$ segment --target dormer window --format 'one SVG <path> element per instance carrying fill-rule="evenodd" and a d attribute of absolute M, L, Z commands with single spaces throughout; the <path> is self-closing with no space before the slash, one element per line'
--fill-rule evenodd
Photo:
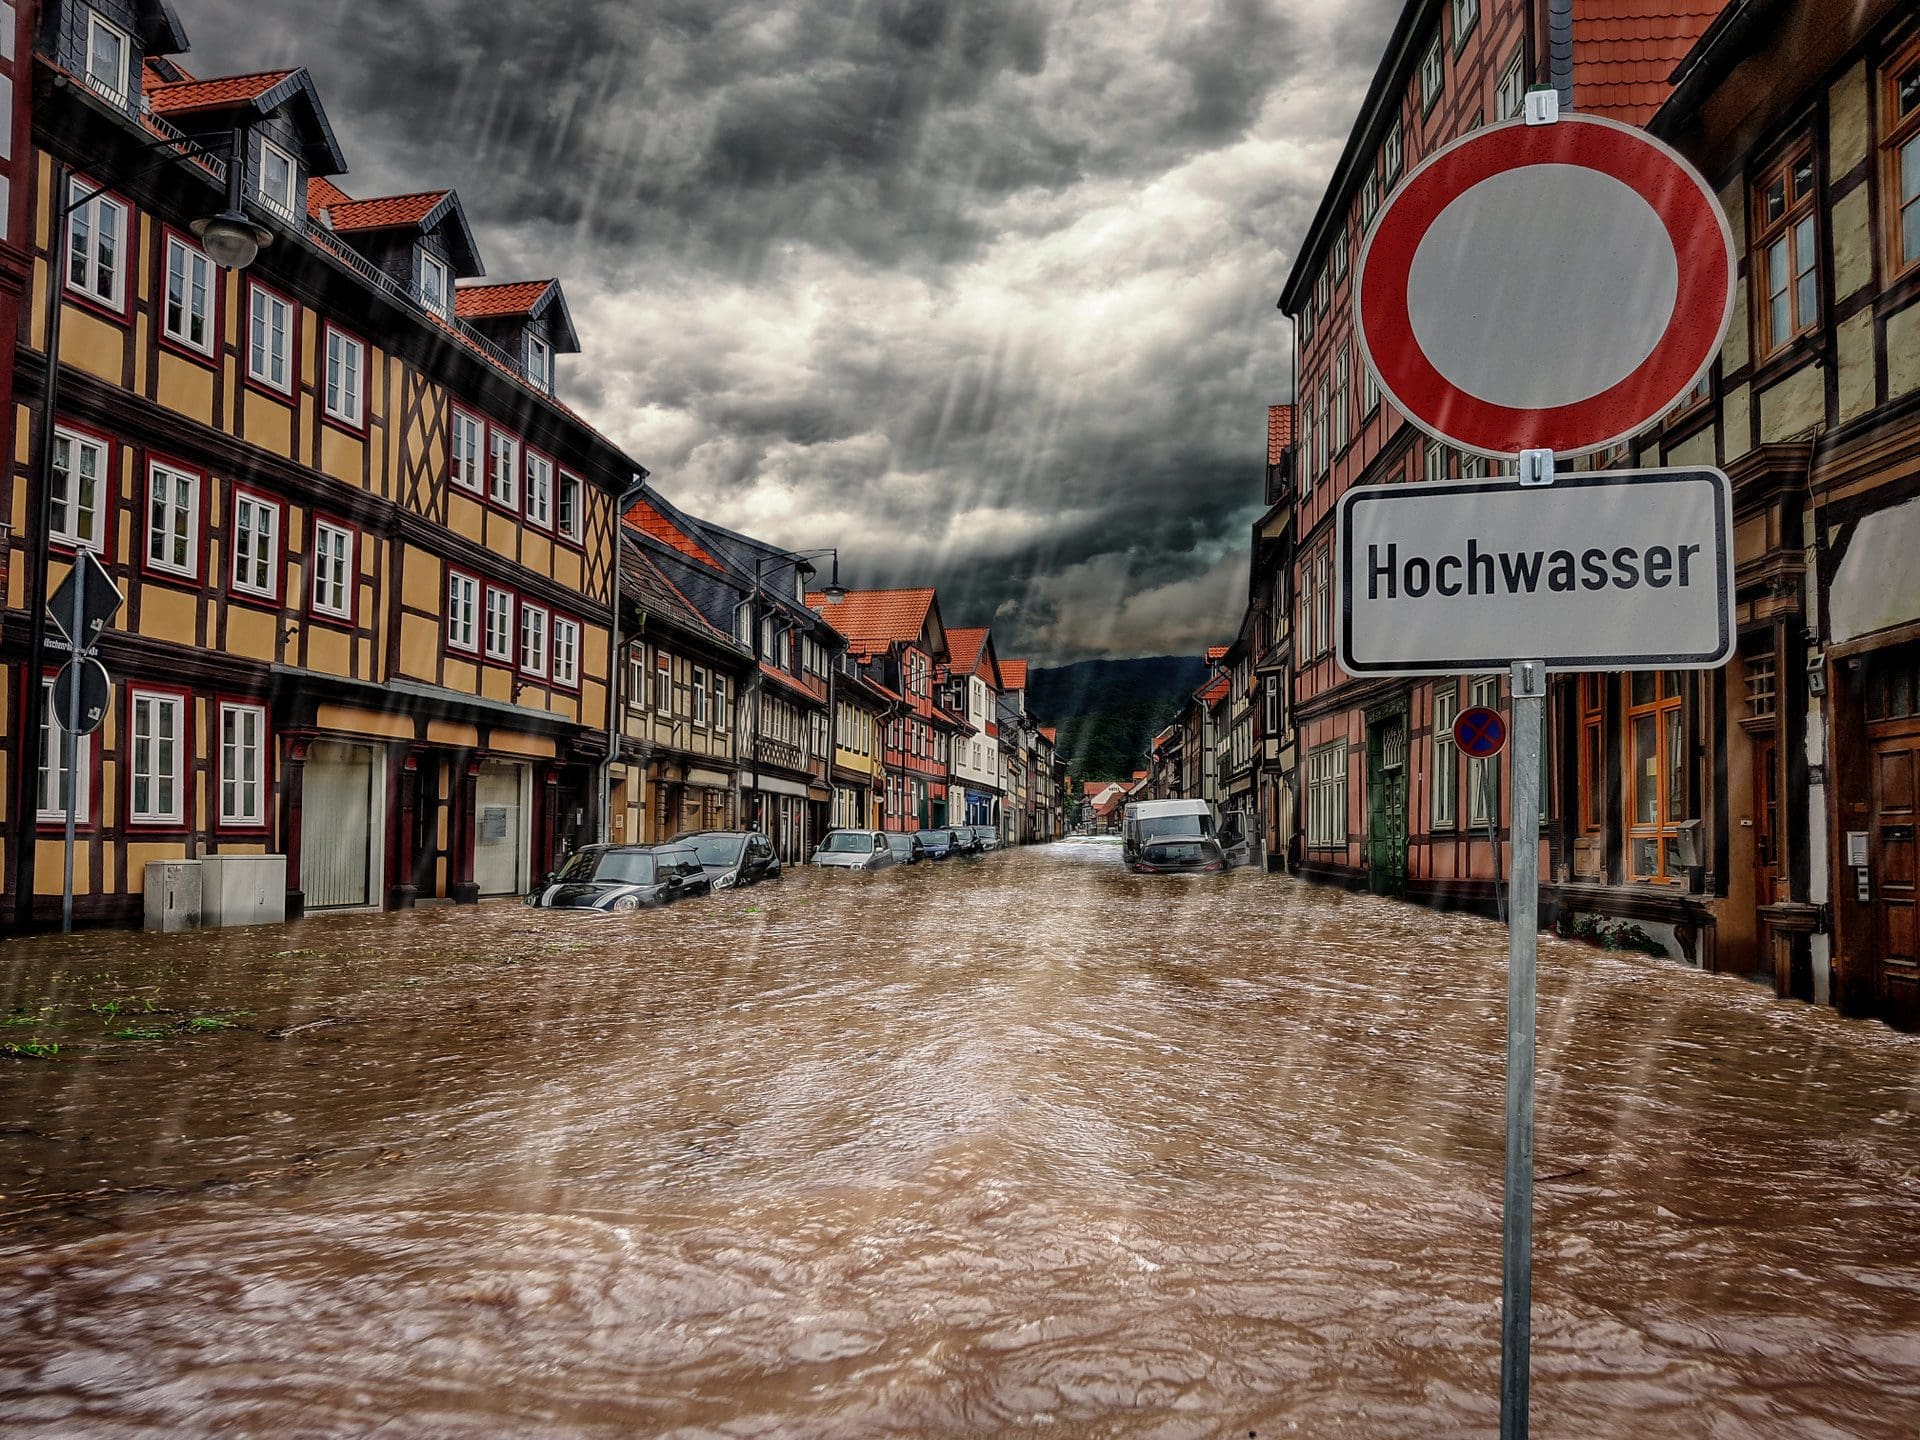
<path fill-rule="evenodd" d="M 129 40 L 126 33 L 89 11 L 87 29 L 87 50 L 85 60 L 85 78 L 92 88 L 120 104 L 125 104 L 127 96 Z"/>
<path fill-rule="evenodd" d="M 295 204 L 297 173 L 296 162 L 288 152 L 262 136 L 257 179 L 259 198 L 269 207 L 284 216 L 291 217 L 296 214 Z"/>
<path fill-rule="evenodd" d="M 530 334 L 527 339 L 527 374 L 530 382 L 548 394 L 552 394 L 554 390 L 554 362 L 552 348 L 543 337 Z"/>
<path fill-rule="evenodd" d="M 424 305 L 436 314 L 445 317 L 449 312 L 453 291 L 451 272 L 446 263 L 437 256 L 423 249 L 420 253 L 420 297 Z"/>

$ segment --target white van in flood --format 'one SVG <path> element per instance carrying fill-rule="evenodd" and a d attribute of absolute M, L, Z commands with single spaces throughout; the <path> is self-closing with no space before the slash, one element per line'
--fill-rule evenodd
<path fill-rule="evenodd" d="M 1228 863 L 1216 836 L 1216 820 L 1210 803 L 1196 800 L 1138 801 L 1125 808 L 1122 861 L 1135 873 L 1196 873 L 1225 871 Z"/>

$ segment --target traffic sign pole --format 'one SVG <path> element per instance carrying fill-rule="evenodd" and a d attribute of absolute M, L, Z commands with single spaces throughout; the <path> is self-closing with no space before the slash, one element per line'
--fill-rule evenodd
<path fill-rule="evenodd" d="M 62 753 L 64 770 L 65 800 L 62 911 L 62 934 L 70 934 L 73 927 L 74 863 L 78 790 L 77 741 L 79 733 L 81 686 L 75 682 L 69 686 L 67 712 L 62 723 Z M 76 582 L 73 586 L 70 638 L 78 654 L 91 649 L 84 638 L 85 610 L 85 585 Z M 76 579 L 86 551 L 79 549 L 76 553 Z"/>

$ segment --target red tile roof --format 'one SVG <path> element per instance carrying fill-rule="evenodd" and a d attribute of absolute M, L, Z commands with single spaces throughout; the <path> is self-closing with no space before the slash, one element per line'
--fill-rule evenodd
<path fill-rule="evenodd" d="M 1047 726 L 1040 727 L 1040 732 L 1050 744 L 1057 741 L 1057 727 Z"/>
<path fill-rule="evenodd" d="M 971 628 L 948 628 L 947 635 L 952 671 L 957 674 L 970 675 L 980 660 L 989 631 L 987 627 Z"/>
<path fill-rule="evenodd" d="M 1216 663 L 1224 657 L 1230 647 L 1226 646 L 1214 646 L 1208 648 L 1205 653 L 1205 661 L 1209 664 Z"/>
<path fill-rule="evenodd" d="M 1724 7 L 1724 0 L 1573 0 L 1573 76 L 1575 109 L 1642 126 L 1672 92 L 1667 78 Z"/>
<path fill-rule="evenodd" d="M 1132 781 L 1138 782 L 1149 778 L 1150 774 L 1149 770 L 1136 770 L 1132 776 Z"/>
<path fill-rule="evenodd" d="M 1007 690 L 1023 690 L 1026 686 L 1029 666 L 1027 660 L 1002 660 L 1000 666 L 1003 683 Z"/>
<path fill-rule="evenodd" d="M 1294 431 L 1294 405 L 1288 404 L 1268 406 L 1268 435 L 1267 464 L 1272 465 L 1280 463 L 1288 446 L 1292 443 Z"/>
<path fill-rule="evenodd" d="M 503 316 L 522 316 L 531 314 L 534 306 L 558 280 L 552 279 L 483 285 L 460 285 L 455 289 L 455 308 L 457 316 L 464 320 L 482 319 Z"/>
<path fill-rule="evenodd" d="M 867 645 L 879 650 L 897 641 L 916 641 L 922 634 L 936 593 L 932 587 L 905 589 L 882 589 L 851 591 L 839 602 L 829 602 L 821 592 L 810 592 L 806 598 L 808 606 L 817 611 L 838 631 L 856 645 Z"/>
<path fill-rule="evenodd" d="M 324 177 L 309 177 L 307 189 L 307 206 L 309 216 L 318 218 L 321 211 L 337 205 L 351 203 L 351 197 L 330 180 Z"/>
<path fill-rule="evenodd" d="M 228 107 L 238 103 L 255 99 L 287 78 L 293 71 L 289 69 L 202 80 L 196 79 L 146 86 L 145 91 L 154 112 L 165 115 Z"/>
<path fill-rule="evenodd" d="M 1205 704 L 1211 706 L 1226 696 L 1229 686 L 1229 677 L 1221 674 L 1199 692 L 1199 699 Z"/>
<path fill-rule="evenodd" d="M 329 218 L 335 231 L 379 230 L 417 225 L 444 199 L 449 191 L 442 189 L 366 200 L 347 200 L 332 205 Z"/>
<path fill-rule="evenodd" d="M 716 569 L 725 568 L 709 552 L 648 502 L 643 500 L 636 503 L 626 514 L 626 523 L 687 556 Z"/>

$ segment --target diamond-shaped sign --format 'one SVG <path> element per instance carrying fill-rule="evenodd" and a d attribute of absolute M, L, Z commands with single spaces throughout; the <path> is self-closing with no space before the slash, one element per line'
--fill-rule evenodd
<path fill-rule="evenodd" d="M 77 551 L 74 565 L 49 602 L 47 616 L 78 653 L 88 653 L 94 646 L 100 632 L 112 621 L 124 602 L 121 592 L 95 554 L 84 547 Z"/>

